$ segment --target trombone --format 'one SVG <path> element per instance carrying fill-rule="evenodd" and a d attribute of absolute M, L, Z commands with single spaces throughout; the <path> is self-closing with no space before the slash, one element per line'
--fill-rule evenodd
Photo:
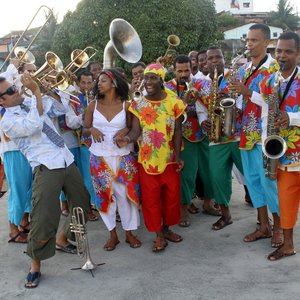
<path fill-rule="evenodd" d="M 53 15 L 53 11 L 47 6 L 43 5 L 39 7 L 39 8 L 24 31 L 21 35 L 8 55 L 0 68 L 0 72 L 11 57 L 14 52 L 16 56 L 21 62 L 26 63 L 34 63 L 35 61 L 34 57 L 30 51 L 29 50 L 33 43 L 36 39 L 47 23 Z M 21 47 L 19 45 L 21 41 L 36 17 L 43 8 L 45 8 L 48 10 L 49 14 L 46 19 L 44 23 L 32 39 L 27 48 Z M 31 59 L 29 62 L 25 59 L 29 56 Z M 32 55 L 34 60 L 32 61 Z"/>
<path fill-rule="evenodd" d="M 176 48 L 180 43 L 180 38 L 176 35 L 172 34 L 167 37 L 168 47 L 164 55 L 160 60 L 164 65 L 167 68 L 171 66 L 173 64 L 177 54 L 176 49 Z"/>

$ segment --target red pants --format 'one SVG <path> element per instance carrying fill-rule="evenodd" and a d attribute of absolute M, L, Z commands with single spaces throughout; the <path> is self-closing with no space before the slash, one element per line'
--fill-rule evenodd
<path fill-rule="evenodd" d="M 4 171 L 4 167 L 2 163 L 2 160 L 0 163 L 0 191 L 2 191 L 2 188 L 5 174 Z"/>
<path fill-rule="evenodd" d="M 140 184 L 141 192 L 141 196 L 142 210 L 146 227 L 149 232 L 158 232 L 162 230 L 162 224 L 169 226 L 177 224 L 180 222 L 180 174 L 176 171 L 177 165 L 175 164 L 168 165 L 162 174 L 154 175 L 147 174 L 140 163 L 139 165 Z"/>
<path fill-rule="evenodd" d="M 278 191 L 279 197 L 280 217 L 281 227 L 284 229 L 292 229 L 296 224 L 298 213 L 300 198 L 300 172 L 290 172 L 286 171 L 278 170 Z"/>

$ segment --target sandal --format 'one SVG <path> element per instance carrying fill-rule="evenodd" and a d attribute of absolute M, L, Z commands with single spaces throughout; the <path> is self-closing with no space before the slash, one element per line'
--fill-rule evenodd
<path fill-rule="evenodd" d="M 61 214 L 66 217 L 68 217 L 69 213 L 69 210 L 67 209 L 65 209 L 61 211 Z"/>
<path fill-rule="evenodd" d="M 116 244 L 117 245 L 120 243 L 119 240 L 116 240 L 116 241 L 110 238 L 106 243 L 103 248 L 104 248 L 104 250 L 108 251 L 112 251 L 116 248 Z"/>
<path fill-rule="evenodd" d="M 24 233 L 27 234 L 31 231 L 30 230 L 29 223 L 25 224 L 27 225 L 18 225 L 18 229 L 19 231 Z"/>
<path fill-rule="evenodd" d="M 217 209 L 213 206 L 209 206 L 208 208 L 204 208 L 204 205 L 203 208 L 202 213 L 205 214 L 213 216 L 220 216 L 222 215 L 221 211 Z"/>
<path fill-rule="evenodd" d="M 41 273 L 39 272 L 29 272 L 26 278 L 25 288 L 32 289 L 30 288 L 35 288 L 39 285 L 39 281 L 41 276 Z"/>
<path fill-rule="evenodd" d="M 280 249 L 276 249 L 275 251 L 268 255 L 267 259 L 271 261 L 275 261 L 285 257 L 291 256 L 296 254 L 296 251 L 295 250 L 291 251 L 293 252 L 285 253 L 281 250 L 283 248 L 278 248 Z"/>
<path fill-rule="evenodd" d="M 88 220 L 91 221 L 96 221 L 100 218 L 94 214 L 93 211 L 94 210 L 90 210 L 88 213 Z"/>
<path fill-rule="evenodd" d="M 181 242 L 183 239 L 180 235 L 175 233 L 171 230 L 170 229 L 166 231 L 163 231 L 164 238 L 169 241 L 176 243 Z"/>
<path fill-rule="evenodd" d="M 18 232 L 15 236 L 12 237 L 10 233 L 9 237 L 10 235 L 10 241 L 9 239 L 8 243 L 19 243 L 23 244 L 28 242 L 28 235 L 26 233 L 22 232 Z"/>
<path fill-rule="evenodd" d="M 232 224 L 233 223 L 231 217 L 230 217 L 226 219 L 222 216 L 219 220 L 212 225 L 212 229 L 215 230 L 220 230 L 227 226 L 228 225 Z"/>
<path fill-rule="evenodd" d="M 260 230 L 261 229 L 256 229 L 255 231 L 245 236 L 243 240 L 245 242 L 253 242 L 262 239 L 264 239 L 272 237 L 272 235 L 271 231 L 269 231 L 266 233 Z"/>
<path fill-rule="evenodd" d="M 199 208 L 198 208 L 192 203 L 191 203 L 188 208 L 188 212 L 192 213 L 190 214 L 195 214 L 199 213 Z"/>
<path fill-rule="evenodd" d="M 137 237 L 138 236 L 130 235 L 128 237 L 127 235 L 125 242 L 129 244 L 131 248 L 137 248 L 141 247 L 142 243 L 141 242 Z"/>
<path fill-rule="evenodd" d="M 165 238 L 161 237 L 157 237 L 153 244 L 152 251 L 156 253 L 159 252 L 164 251 L 168 244 L 168 243 Z"/>

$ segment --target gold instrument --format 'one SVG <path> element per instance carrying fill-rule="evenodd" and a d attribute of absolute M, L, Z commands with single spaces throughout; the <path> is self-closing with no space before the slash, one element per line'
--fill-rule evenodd
<path fill-rule="evenodd" d="M 13 53 L 14 53 L 16 57 L 20 60 L 20 62 L 24 64 L 29 63 L 27 64 L 32 64 L 36 61 L 33 55 L 29 50 L 36 39 L 47 23 L 53 15 L 53 11 L 48 7 L 44 5 L 43 5 L 39 7 L 39 8 L 24 31 L 21 35 L 8 55 L 0 68 L 0 72 L 1 71 L 11 57 Z M 44 8 L 48 9 L 48 14 L 46 19 L 44 23 L 34 36 L 27 47 L 28 48 L 21 47 L 18 45 L 22 42 L 23 36 L 28 32 L 29 28 L 39 13 Z"/>
<path fill-rule="evenodd" d="M 196 104 L 195 103 L 197 99 L 197 95 L 198 91 L 197 89 L 193 87 L 193 82 L 187 83 L 189 82 L 185 82 L 186 88 L 186 89 L 184 93 L 182 99 L 188 106 L 192 106 Z"/>
<path fill-rule="evenodd" d="M 86 258 L 86 260 L 84 264 L 81 268 L 76 268 L 72 270 L 79 269 L 86 270 L 90 271 L 93 276 L 92 270 L 96 268 L 96 267 L 101 264 L 95 264 L 91 259 L 89 247 L 87 235 L 87 228 L 83 211 L 84 210 L 80 207 L 74 207 L 72 211 L 71 221 L 70 226 L 70 230 L 74 233 L 76 242 L 77 249 L 77 253 L 80 258 Z"/>
<path fill-rule="evenodd" d="M 275 124 L 276 120 L 280 119 L 281 112 L 279 106 L 280 101 L 279 96 L 279 70 L 275 75 L 275 80 L 273 89 L 273 93 L 268 97 L 268 110 L 267 133 L 267 137 L 264 141 L 262 146 L 262 150 L 264 155 L 264 168 L 266 169 L 265 176 L 272 180 L 277 180 L 278 161 L 281 156 L 283 156 L 287 149 L 287 145 L 284 139 L 278 135 L 280 131 L 278 128 L 275 128 Z"/>
<path fill-rule="evenodd" d="M 104 69 L 112 68 L 114 66 L 117 55 L 119 55 L 121 58 L 130 63 L 134 63 L 139 61 L 142 55 L 142 46 L 141 41 L 136 31 L 133 26 L 123 19 L 118 18 L 113 20 L 110 24 L 109 30 L 110 40 L 107 44 L 104 50 L 103 61 Z"/>
<path fill-rule="evenodd" d="M 217 143 L 219 140 L 221 135 L 222 127 L 222 116 L 224 112 L 223 108 L 219 106 L 218 99 L 218 75 L 217 66 L 215 66 L 214 69 L 213 85 L 212 90 L 212 99 L 210 100 L 208 112 L 208 116 L 210 120 L 211 124 L 211 129 L 209 135 L 209 141 Z"/>
<path fill-rule="evenodd" d="M 176 35 L 169 35 L 167 39 L 168 45 L 169 45 L 163 57 L 160 59 L 161 63 L 163 63 L 166 68 L 168 68 L 173 64 L 175 59 L 177 55 L 176 49 L 175 49 L 180 43 L 180 38 Z"/>

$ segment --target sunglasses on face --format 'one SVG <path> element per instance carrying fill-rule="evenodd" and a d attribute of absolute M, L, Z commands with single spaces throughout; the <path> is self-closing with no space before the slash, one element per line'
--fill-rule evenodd
<path fill-rule="evenodd" d="M 1 97 L 5 95 L 11 95 L 15 94 L 18 90 L 16 86 L 14 85 L 11 86 L 4 92 L 0 94 L 0 98 Z"/>

